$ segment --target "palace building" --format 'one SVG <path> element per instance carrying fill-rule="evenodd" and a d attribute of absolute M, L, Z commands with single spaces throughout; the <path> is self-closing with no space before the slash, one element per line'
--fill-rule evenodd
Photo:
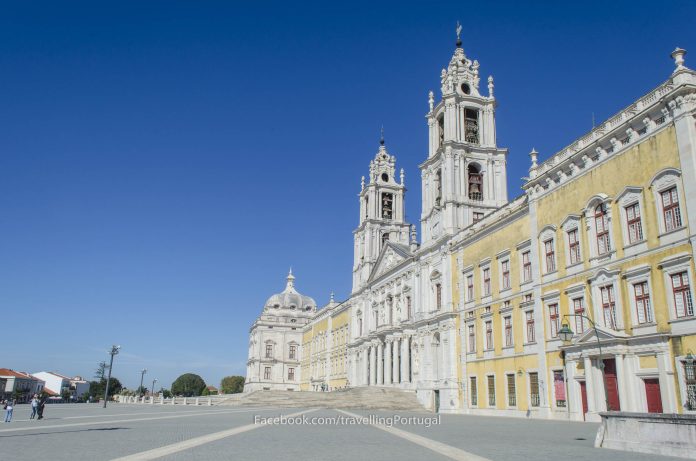
<path fill-rule="evenodd" d="M 696 73 L 684 66 L 685 50 L 673 51 L 674 71 L 663 83 L 540 164 L 536 150 L 529 153 L 531 166 L 521 195 L 508 199 L 506 166 L 507 150 L 496 145 L 494 79 L 488 76 L 485 95 L 480 88 L 479 63 L 466 55 L 459 40 L 448 66 L 441 73 L 441 98 L 429 92 L 427 155 L 420 165 L 422 194 L 420 243 L 414 225 L 405 221 L 405 176 L 382 140 L 361 187 L 358 226 L 354 231 L 353 285 L 349 299 L 317 310 L 314 301 L 295 292 L 291 278 L 285 291 L 270 298 L 251 330 L 246 390 L 271 389 L 315 390 L 362 386 L 387 386 L 415 392 L 424 406 L 443 412 L 599 421 L 598 412 L 608 409 L 639 412 L 696 413 L 696 318 L 693 299 L 696 222 Z"/>

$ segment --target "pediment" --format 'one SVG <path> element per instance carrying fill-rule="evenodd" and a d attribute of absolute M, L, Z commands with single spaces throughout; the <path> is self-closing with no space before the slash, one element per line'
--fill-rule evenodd
<path fill-rule="evenodd" d="M 370 281 L 389 271 L 391 269 L 399 264 L 411 256 L 410 250 L 406 246 L 387 241 L 380 254 L 368 280 Z"/>
<path fill-rule="evenodd" d="M 596 325 L 596 335 L 595 333 L 595 329 L 589 328 L 582 334 L 573 339 L 572 344 L 577 346 L 588 345 L 596 345 L 598 336 L 601 342 L 630 338 L 627 334 L 617 331 L 598 325 Z"/>

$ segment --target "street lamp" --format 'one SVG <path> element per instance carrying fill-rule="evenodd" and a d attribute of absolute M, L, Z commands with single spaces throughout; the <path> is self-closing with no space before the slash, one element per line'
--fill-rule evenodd
<path fill-rule="evenodd" d="M 602 379 L 604 390 L 606 407 L 607 411 L 612 411 L 611 408 L 607 388 L 606 376 L 604 372 L 604 363 L 602 359 L 602 353 L 601 344 L 596 325 L 589 317 L 581 314 L 567 314 L 562 318 L 564 319 L 568 317 L 580 317 L 587 320 L 593 327 L 598 346 L 598 367 L 602 375 Z M 563 342 L 567 343 L 571 341 L 574 333 L 566 322 L 558 332 L 558 335 Z"/>
<path fill-rule="evenodd" d="M 141 369 L 141 378 L 139 390 L 140 396 L 142 396 L 144 392 L 143 391 L 143 383 L 144 375 L 147 371 L 147 369 L 143 369 L 142 371 Z"/>
<path fill-rule="evenodd" d="M 110 380 L 112 371 L 114 356 L 118 354 L 121 346 L 119 345 L 113 345 L 109 352 L 110 356 L 110 362 L 108 375 L 105 390 L 103 408 L 106 408 L 108 396 Z"/>
<path fill-rule="evenodd" d="M 155 387 L 155 383 L 159 381 L 158 380 L 156 377 L 155 379 L 153 379 L 151 390 L 153 400 L 154 398 L 155 393 L 154 391 Z"/>

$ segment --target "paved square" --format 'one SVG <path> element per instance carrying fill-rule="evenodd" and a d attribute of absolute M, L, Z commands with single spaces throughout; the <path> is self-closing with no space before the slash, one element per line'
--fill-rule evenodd
<path fill-rule="evenodd" d="M 282 409 L 265 407 L 128 405 L 115 403 L 104 409 L 96 404 L 51 405 L 47 407 L 44 421 L 29 420 L 29 406 L 17 405 L 13 422 L 0 426 L 0 441 L 3 460 L 35 460 L 49 457 L 54 461 L 95 460 L 114 460 L 131 461 L 151 459 L 174 460 L 304 459 L 309 460 L 440 460 L 496 461 L 548 459 L 581 461 L 678 459 L 594 448 L 593 443 L 598 425 L 594 424 L 479 416 L 441 415 L 441 424 L 428 426 L 421 424 L 395 424 L 391 427 L 366 424 L 348 424 L 352 416 L 392 417 L 396 414 L 402 417 L 433 418 L 431 413 L 310 409 Z M 304 416 L 305 422 L 322 424 L 261 424 L 254 421 L 280 415 L 297 415 L 296 422 Z"/>

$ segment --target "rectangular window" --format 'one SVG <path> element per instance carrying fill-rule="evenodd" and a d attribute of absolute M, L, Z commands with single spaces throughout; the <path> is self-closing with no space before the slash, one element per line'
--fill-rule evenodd
<path fill-rule="evenodd" d="M 473 301 L 474 299 L 474 279 L 473 274 L 467 276 L 467 301 Z"/>
<path fill-rule="evenodd" d="M 564 376 L 563 371 L 557 370 L 553 372 L 554 380 L 554 390 L 556 405 L 558 407 L 566 407 L 566 393 Z"/>
<path fill-rule="evenodd" d="M 604 255 L 610 251 L 609 228 L 608 213 L 605 204 L 600 204 L 595 209 L 595 225 L 597 241 L 598 255 Z"/>
<path fill-rule="evenodd" d="M 540 399 L 539 386 L 538 373 L 534 372 L 529 372 L 530 392 L 530 403 L 532 407 L 540 407 Z"/>
<path fill-rule="evenodd" d="M 635 299 L 635 303 L 637 311 L 638 324 L 651 323 L 653 320 L 650 302 L 649 290 L 647 281 L 646 281 L 633 284 Z"/>
<path fill-rule="evenodd" d="M 515 374 L 507 374 L 507 382 L 508 402 L 508 406 L 512 407 L 516 406 L 516 391 Z"/>
<path fill-rule="evenodd" d="M 616 306 L 615 305 L 614 289 L 613 285 L 609 285 L 600 288 L 602 304 L 602 308 L 605 326 L 614 329 L 618 328 L 617 327 Z"/>
<path fill-rule="evenodd" d="M 558 332 L 560 327 L 559 323 L 560 323 L 558 307 L 557 302 L 548 306 L 549 313 L 550 329 L 550 337 L 554 338 L 558 337 Z"/>
<path fill-rule="evenodd" d="M 527 251 L 522 254 L 523 270 L 523 282 L 527 282 L 531 281 L 532 277 L 532 267 L 530 257 L 530 251 Z"/>
<path fill-rule="evenodd" d="M 508 260 L 501 262 L 502 282 L 502 289 L 509 289 L 510 287 L 510 265 L 509 260 Z"/>
<path fill-rule="evenodd" d="M 289 350 L 289 359 L 296 359 L 296 346 L 294 345 L 290 345 Z"/>
<path fill-rule="evenodd" d="M 266 358 L 272 358 L 273 356 L 273 348 L 272 344 L 266 344 L 266 348 L 265 355 Z"/>
<path fill-rule="evenodd" d="M 535 343 L 535 326 L 534 315 L 533 311 L 526 311 L 526 329 L 527 343 Z"/>
<path fill-rule="evenodd" d="M 478 405 L 477 392 L 477 381 L 476 377 L 470 377 L 470 392 L 471 406 L 476 406 Z"/>
<path fill-rule="evenodd" d="M 544 242 L 545 253 L 546 271 L 548 273 L 556 271 L 555 264 L 555 252 L 554 248 L 553 239 L 550 239 Z"/>
<path fill-rule="evenodd" d="M 483 296 L 487 296 L 491 294 L 490 273 L 490 268 L 484 268 L 483 271 Z"/>
<path fill-rule="evenodd" d="M 585 318 L 581 316 L 585 315 L 584 298 L 580 297 L 573 299 L 573 310 L 575 314 L 575 329 L 577 334 L 580 334 L 584 332 L 586 327 L 585 324 Z"/>
<path fill-rule="evenodd" d="M 495 407 L 496 403 L 495 392 L 495 377 L 493 376 L 487 376 L 488 398 L 488 406 L 491 407 Z"/>
<path fill-rule="evenodd" d="M 484 213 L 480 212 L 473 212 L 473 223 L 476 223 L 482 220 L 484 216 Z M 470 195 L 472 195 L 471 192 Z M 481 195 L 479 194 L 478 194 L 479 196 Z M 475 192 L 474 194 L 476 194 Z"/>
<path fill-rule="evenodd" d="M 294 381 L 295 379 L 295 372 L 294 368 L 288 368 L 288 381 Z"/>
<path fill-rule="evenodd" d="M 685 317 L 694 315 L 692 297 L 690 290 L 688 278 L 688 274 L 687 271 L 671 275 L 675 307 L 675 313 L 677 318 Z"/>
<path fill-rule="evenodd" d="M 485 324 L 485 330 L 486 346 L 486 350 L 490 350 L 493 349 L 493 340 L 492 321 L 486 321 Z"/>
<path fill-rule="evenodd" d="M 472 353 L 476 351 L 476 346 L 475 329 L 475 325 L 471 324 L 468 327 L 468 341 L 469 347 L 468 351 Z"/>
<path fill-rule="evenodd" d="M 442 289 L 441 284 L 437 283 L 435 287 L 436 289 L 436 306 L 439 310 L 442 306 Z"/>
<path fill-rule="evenodd" d="M 696 411 L 696 363 L 691 363 L 685 362 L 684 366 L 686 386 L 686 399 L 685 406 L 688 410 L 692 411 Z"/>
<path fill-rule="evenodd" d="M 625 207 L 626 216 L 627 220 L 628 236 L 629 244 L 639 242 L 643 240 L 643 235 L 640 211 L 639 203 L 636 203 Z"/>
<path fill-rule="evenodd" d="M 411 297 L 409 296 L 406 297 L 407 311 L 407 317 L 408 319 L 412 318 L 412 308 Z"/>
<path fill-rule="evenodd" d="M 679 206 L 677 189 L 676 186 L 661 193 L 665 226 L 665 230 L 668 232 L 682 227 L 682 220 Z"/>
<path fill-rule="evenodd" d="M 264 372 L 264 379 L 269 380 L 271 377 L 271 367 L 265 367 Z"/>
<path fill-rule="evenodd" d="M 511 316 L 507 316 L 505 317 L 504 318 L 504 326 L 505 346 L 510 348 L 513 344 L 512 318 Z"/>
<path fill-rule="evenodd" d="M 576 228 L 571 230 L 567 233 L 568 237 L 569 247 L 569 254 L 570 264 L 576 264 L 580 262 L 580 243 L 578 233 L 578 229 Z"/>

